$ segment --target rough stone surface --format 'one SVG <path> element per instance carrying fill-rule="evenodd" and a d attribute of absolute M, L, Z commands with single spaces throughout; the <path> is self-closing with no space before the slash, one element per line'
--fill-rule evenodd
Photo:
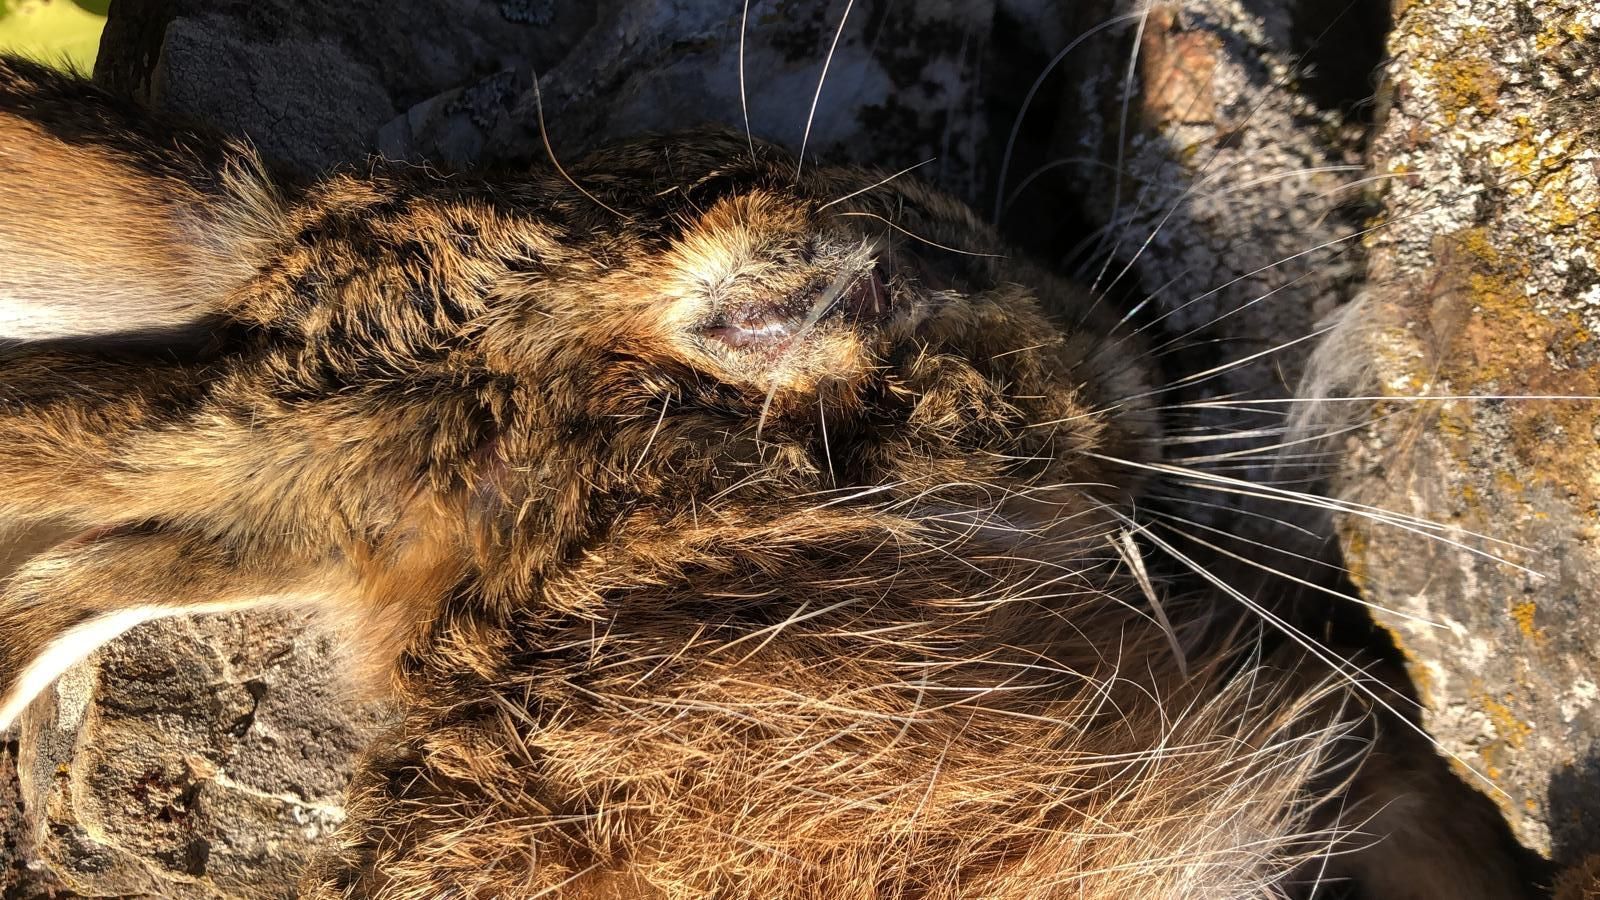
<path fill-rule="evenodd" d="M 1193 558 L 1214 569 L 1235 569 L 1226 577 L 1263 605 L 1281 608 L 1294 585 L 1267 574 L 1264 566 L 1326 582 L 1336 553 L 1326 517 L 1310 507 L 1263 496 L 1237 480 L 1303 491 L 1327 475 L 1326 457 L 1283 446 L 1287 405 L 1327 319 L 1348 302 L 1361 276 L 1363 130 L 1352 111 L 1367 84 L 1338 69 L 1313 78 L 1330 41 L 1359 69 L 1377 65 L 1382 23 L 1374 27 L 1360 2 L 1344 4 L 1351 28 L 1328 27 L 1321 3 L 1202 0 L 1168 3 L 1116 0 L 1080 7 L 1069 31 L 1083 40 L 1060 60 L 1055 100 L 1045 80 L 1024 124 L 1038 118 L 1053 130 L 1042 151 L 1022 146 L 1003 172 L 994 205 L 1002 223 L 1039 216 L 1038 205 L 1059 196 L 1076 199 L 1093 232 L 1057 262 L 1131 312 L 1127 330 L 1153 352 L 1167 378 L 1156 399 L 1167 411 L 1166 463 L 1175 467 L 1160 488 L 1179 520 L 1163 520 L 1155 527 Z M 1054 190 L 1029 198 L 1039 181 L 1059 183 Z M 1242 552 L 1257 560 L 1240 568 L 1228 554 Z"/>
<path fill-rule="evenodd" d="M 88 896 L 152 895 L 171 898 L 282 897 L 318 843 L 344 819 L 340 797 L 354 760 L 380 718 L 343 695 L 330 638 L 307 628 L 304 614 L 249 613 L 171 620 L 141 627 L 65 676 L 25 714 L 19 776 L 24 805 L 35 814 L 26 842 L 64 886 Z"/>
<path fill-rule="evenodd" d="M 0 735 L 0 895 L 10 900 L 80 897 L 167 898 L 277 898 L 289 896 L 295 874 L 343 815 L 340 797 L 357 753 L 384 719 L 382 709 L 349 696 L 337 669 L 333 636 L 313 627 L 306 614 L 255 612 L 174 620 L 142 626 L 72 670 L 29 709 L 11 735 Z M 45 529 L 9 539 L 0 553 L 0 577 L 29 555 L 68 535 Z"/>
<path fill-rule="evenodd" d="M 539 95 L 525 78 L 513 84 L 498 76 L 424 102 L 382 130 L 379 147 L 387 155 L 464 162 L 520 161 L 544 156 L 537 118 L 541 100 L 548 132 L 557 154 L 573 153 L 608 138 L 715 123 L 742 129 L 746 110 L 753 133 L 796 149 L 805 144 L 808 159 L 868 161 L 889 170 L 926 163 L 921 174 L 962 195 L 974 195 L 983 177 L 989 118 L 979 102 L 995 10 L 992 0 L 854 4 L 844 19 L 846 3 L 764 2 L 751 4 L 743 38 L 744 102 L 740 102 L 741 6 L 680 0 L 599 3 L 598 22 L 560 60 L 541 74 Z M 819 96 L 818 81 L 831 48 L 827 79 Z"/>
<path fill-rule="evenodd" d="M 395 4 L 376 0 L 330 3 L 169 0 L 114 9 L 95 76 L 104 84 L 250 138 L 271 158 L 297 171 L 313 172 L 372 152 L 457 166 L 524 162 L 544 155 L 530 73 L 540 72 L 544 111 L 557 152 L 575 152 L 607 137 L 716 122 L 743 127 L 739 74 L 741 6 L 677 0 L 608 0 L 590 5 L 522 0 Z M 750 4 L 744 52 L 749 119 L 755 133 L 798 147 L 812 119 L 808 149 L 813 158 L 871 158 L 887 168 L 933 160 L 926 172 L 972 194 L 983 171 L 980 146 L 986 135 L 980 91 L 994 6 L 993 2 L 858 3 L 838 29 L 846 4 L 775 0 Z M 810 116 L 820 69 L 838 34 L 825 91 Z"/>
<path fill-rule="evenodd" d="M 1383 395 L 1350 463 L 1343 495 L 1389 512 L 1380 517 L 1348 516 L 1342 528 L 1350 568 L 1405 652 L 1426 708 L 1426 725 L 1505 811 L 1524 844 L 1566 863 L 1600 847 L 1600 487 L 1600 201 L 1600 11 L 1588 0 L 1506 3 L 1499 0 L 1421 0 L 1398 4 L 1382 98 L 1387 108 L 1375 140 L 1373 169 L 1383 213 L 1368 237 L 1369 288 L 1339 346 L 1371 368 L 1365 388 Z M 1576 395 L 1589 398 L 1416 401 L 1416 397 Z"/>
<path fill-rule="evenodd" d="M 267 156 L 291 168 L 311 173 L 373 152 L 377 129 L 400 112 L 440 92 L 515 66 L 540 66 L 565 51 L 593 20 L 590 4 L 463 0 L 446 3 L 344 0 L 334 3 L 285 0 L 163 0 L 154 3 L 114 3 L 95 76 L 105 85 L 233 133 L 248 135 Z"/>
<path fill-rule="evenodd" d="M 30 828 L 18 770 L 18 760 L 21 748 L 15 728 L 10 732 L 0 732 L 0 896 L 8 900 L 38 900 L 49 897 L 70 895 L 62 890 L 58 881 L 42 868 L 29 841 Z M 64 535 L 50 529 L 39 529 L 21 534 L 8 534 L 0 543 L 0 578 L 7 576 L 30 555 L 46 548 Z"/>
<path fill-rule="evenodd" d="M 1145 284 L 1169 341 L 1199 343 L 1222 335 L 1245 338 L 1220 354 L 1224 364 L 1269 351 L 1282 337 L 1310 339 L 1317 323 L 1343 305 L 1360 262 L 1354 187 L 1361 181 L 1362 133 L 1339 108 L 1322 106 L 1304 89 L 1293 37 L 1301 4 L 1264 4 L 1230 0 L 1192 0 L 1151 6 L 1148 16 L 1107 31 L 1066 63 L 1074 77 L 1057 120 L 1059 154 L 1092 221 L 1102 226 L 1079 269 L 1108 289 L 1125 266 Z M 1218 375 L 1209 393 L 1283 391 L 1298 380 L 1302 352 L 1276 354 L 1258 366 L 1236 366 Z M 1110 11 L 1127 19 L 1148 4 L 1124 1 Z M 1027 180 L 1028 173 L 1014 172 L 1006 179 L 1008 193 Z M 1260 374 L 1270 364 L 1278 374 Z"/>

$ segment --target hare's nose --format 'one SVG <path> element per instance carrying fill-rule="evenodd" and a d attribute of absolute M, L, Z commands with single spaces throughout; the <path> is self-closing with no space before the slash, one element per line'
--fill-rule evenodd
<path fill-rule="evenodd" d="M 892 298 L 882 271 L 875 266 L 866 272 L 841 274 L 826 286 L 772 302 L 750 302 L 722 311 L 711 321 L 698 329 L 703 337 L 739 351 L 781 352 L 824 321 L 839 320 L 852 324 L 873 325 L 889 317 L 893 311 Z"/>

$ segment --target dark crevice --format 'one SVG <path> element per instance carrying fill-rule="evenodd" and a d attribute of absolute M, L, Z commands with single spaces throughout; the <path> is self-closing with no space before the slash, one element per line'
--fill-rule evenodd
<path fill-rule="evenodd" d="M 1370 100 L 1376 91 L 1378 74 L 1385 57 L 1387 38 L 1394 24 L 1388 0 L 1300 0 L 1293 11 L 1291 36 L 1293 52 L 1300 58 L 1304 69 L 1300 81 L 1303 92 L 1321 107 L 1340 112 L 1352 121 L 1370 124 L 1372 106 Z"/>

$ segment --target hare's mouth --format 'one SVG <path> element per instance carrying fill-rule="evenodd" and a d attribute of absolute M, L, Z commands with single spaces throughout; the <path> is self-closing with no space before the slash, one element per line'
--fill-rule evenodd
<path fill-rule="evenodd" d="M 846 327 L 875 328 L 895 314 L 895 304 L 882 270 L 874 268 L 798 294 L 772 301 L 752 301 L 719 310 L 697 328 L 699 336 L 709 344 L 718 345 L 740 353 L 783 354 L 811 332 L 824 325 L 842 324 Z"/>

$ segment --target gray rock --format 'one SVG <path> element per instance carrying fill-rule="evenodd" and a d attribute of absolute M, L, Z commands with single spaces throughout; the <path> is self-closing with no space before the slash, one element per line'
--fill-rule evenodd
<path fill-rule="evenodd" d="M 1600 847 L 1600 475 L 1600 180 L 1600 42 L 1600 11 L 1589 0 L 1559 0 L 1538 4 L 1429 0 L 1404 5 L 1390 39 L 1384 119 L 1375 139 L 1373 165 L 1382 204 L 1382 226 L 1369 235 L 1369 286 L 1336 350 L 1361 359 L 1370 371 L 1359 391 L 1382 395 L 1351 456 L 1342 496 L 1393 512 L 1386 522 L 1352 515 L 1342 524 L 1346 554 L 1354 575 L 1405 653 L 1426 708 L 1426 724 L 1474 781 L 1502 807 L 1524 844 L 1567 864 Z M 1414 401 L 1414 397 L 1570 395 L 1589 399 Z"/>
<path fill-rule="evenodd" d="M 1264 575 L 1263 564 L 1300 578 L 1324 580 L 1334 552 L 1327 517 L 1312 509 L 1200 479 L 1225 478 L 1309 488 L 1330 473 L 1322 459 L 1274 449 L 1282 441 L 1287 406 L 1274 404 L 1292 395 L 1325 320 L 1347 304 L 1362 274 L 1362 129 L 1352 116 L 1336 85 L 1319 94 L 1306 73 L 1315 60 L 1299 36 L 1315 27 L 1315 5 L 1293 0 L 1199 0 L 1153 5 L 1117 0 L 1081 9 L 1071 31 L 1082 37 L 1038 96 L 1028 116 L 1054 126 L 1044 150 L 1024 148 L 1004 171 L 993 205 L 1003 222 L 1039 213 L 1025 191 L 1035 179 L 1058 181 L 1062 195 L 1081 199 L 1084 219 L 1100 228 L 1060 263 L 1118 303 L 1141 310 L 1128 325 L 1165 364 L 1171 379 L 1159 395 L 1181 440 L 1168 447 L 1168 462 L 1199 474 L 1167 479 L 1166 492 L 1180 497 L 1177 512 L 1193 524 L 1167 534 L 1184 552 L 1215 569 L 1235 569 L 1226 578 L 1281 615 L 1295 584 Z M 1340 54 L 1378 64 L 1376 34 L 1334 35 Z M 1242 566 L 1191 536 L 1252 557 L 1259 564 Z"/>
<path fill-rule="evenodd" d="M 931 2 L 853 6 L 845 19 L 845 3 L 752 2 L 743 41 L 744 99 L 740 100 L 741 5 L 672 0 L 600 3 L 597 22 L 561 59 L 540 72 L 541 93 L 498 76 L 423 102 L 385 128 L 380 146 L 386 155 L 437 159 L 462 164 L 543 158 L 538 119 L 541 100 L 548 133 L 558 154 L 574 153 L 609 138 L 715 123 L 742 130 L 746 114 L 753 134 L 795 148 L 805 145 L 808 159 L 868 161 L 889 171 L 926 162 L 921 174 L 964 196 L 974 196 L 984 178 L 989 124 L 980 100 L 994 9 L 993 2 Z"/>
<path fill-rule="evenodd" d="M 109 21 L 95 75 L 102 84 L 229 132 L 249 136 L 266 155 L 292 168 L 313 173 L 374 151 L 376 131 L 398 113 L 430 97 L 508 68 L 543 65 L 569 47 L 593 20 L 594 8 L 586 4 L 460 0 L 444 3 L 355 0 L 304 3 L 293 0 L 172 0 L 162 3 L 117 5 Z"/>
<path fill-rule="evenodd" d="M 382 719 L 380 710 L 354 702 L 338 673 L 332 637 L 309 627 L 305 614 L 255 612 L 171 620 L 142 626 L 69 672 L 27 712 L 21 725 L 20 789 L 31 823 L 24 842 L 57 882 L 85 896 L 149 895 L 173 898 L 283 898 L 316 847 L 344 818 L 340 797 L 357 755 Z"/>

